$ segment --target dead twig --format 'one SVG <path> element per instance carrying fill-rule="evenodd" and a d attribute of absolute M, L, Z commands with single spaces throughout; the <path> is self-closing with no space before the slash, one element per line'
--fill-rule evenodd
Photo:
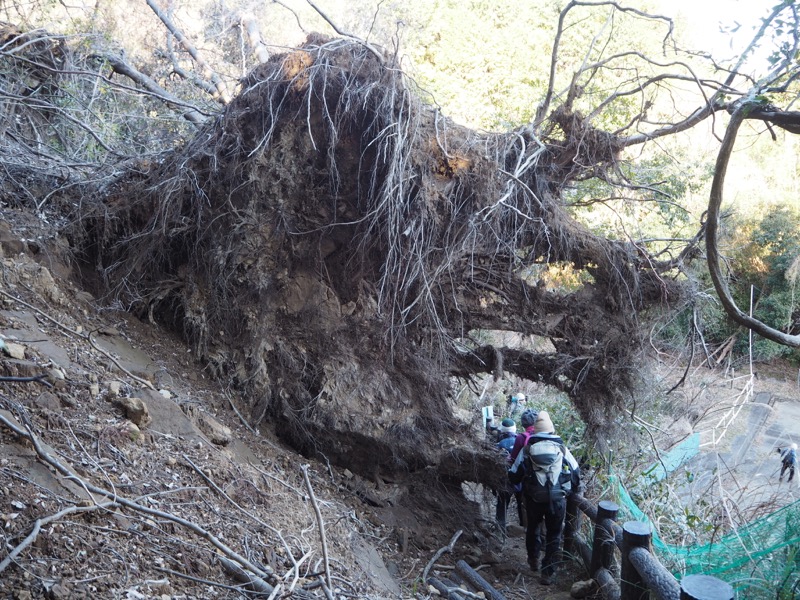
<path fill-rule="evenodd" d="M 462 534 L 464 530 L 458 530 L 451 539 L 448 545 L 439 549 L 427 564 L 423 572 L 422 579 L 423 583 L 426 583 L 428 579 L 428 575 L 430 570 L 438 559 L 445 553 L 452 553 L 455 543 Z"/>
<path fill-rule="evenodd" d="M 281 484 L 297 494 L 301 498 L 305 501 L 309 499 L 308 495 L 304 493 L 295 487 L 283 480 L 265 471 L 252 463 L 250 463 L 251 466 L 265 477 L 273 480 Z"/>
<path fill-rule="evenodd" d="M 0 376 L 0 381 L 11 382 L 36 382 L 51 388 L 54 386 L 46 380 L 46 375 L 42 374 L 39 375 L 28 377 Z"/>
<path fill-rule="evenodd" d="M 201 578 L 196 577 L 170 569 L 156 566 L 152 567 L 157 571 L 176 576 L 190 581 L 233 591 L 241 592 L 241 586 L 233 586 L 224 584 Z"/>
<path fill-rule="evenodd" d="M 324 580 L 323 580 L 322 576 L 318 576 L 318 581 L 327 599 L 328 600 L 334 600 L 330 587 L 330 584 L 326 585 Z"/>
<path fill-rule="evenodd" d="M 224 395 L 227 399 L 230 406 L 239 419 L 242 424 L 254 435 L 259 435 L 253 427 L 245 420 L 243 416 L 234 403 L 232 398 L 229 393 L 225 392 Z"/>
<path fill-rule="evenodd" d="M 81 333 L 63 324 L 49 314 L 35 306 L 28 303 L 17 297 L 0 289 L 0 294 L 30 309 L 51 322 L 61 329 L 74 336 L 88 341 L 92 347 L 114 363 L 117 368 L 134 380 L 155 391 L 153 384 L 147 380 L 136 376 L 126 369 L 108 352 L 96 345 L 91 337 L 93 332 L 86 334 Z"/>
<path fill-rule="evenodd" d="M 217 556 L 219 560 L 226 572 L 230 574 L 237 580 L 247 585 L 257 592 L 273 595 L 276 588 L 268 583 L 263 579 L 244 569 L 237 563 L 222 556 Z"/>
<path fill-rule="evenodd" d="M 31 531 L 25 539 L 12 550 L 0 564 L 0 574 L 4 571 L 24 549 L 33 543 L 37 538 L 42 526 L 44 526 L 52 522 L 57 521 L 70 514 L 88 512 L 113 508 L 119 505 L 115 502 L 108 502 L 89 506 L 71 506 L 51 515 L 36 520 Z M 0 419 L 6 421 L 4 417 L 0 414 Z"/>
<path fill-rule="evenodd" d="M 185 454 L 181 455 L 187 463 L 206 481 L 211 488 L 219 494 L 240 511 L 258 524 L 274 534 L 280 541 L 293 565 L 289 572 L 283 577 L 288 579 L 289 573 L 294 572 L 294 579 L 290 591 L 294 588 L 299 579 L 300 571 L 300 565 L 307 557 L 307 555 L 303 557 L 298 562 L 295 558 L 290 546 L 284 538 L 282 532 L 269 525 L 255 515 L 245 509 L 235 501 L 209 477 Z"/>
<path fill-rule="evenodd" d="M 80 484 L 88 493 L 112 499 L 116 505 L 141 513 L 169 521 L 190 530 L 213 545 L 226 557 L 257 577 L 264 579 L 269 575 L 272 570 L 268 567 L 262 569 L 224 543 L 217 537 L 201 526 L 196 523 L 170 513 L 150 508 L 86 481 L 76 475 L 67 467 L 47 452 L 38 438 L 30 428 L 24 429 L 10 420 L 0 412 L 0 424 L 4 425 L 16 435 L 29 441 L 40 459 L 62 475 Z"/>
<path fill-rule="evenodd" d="M 280 535 L 279 531 L 265 523 L 259 518 L 244 508 L 235 501 L 211 479 L 203 472 L 201 468 L 194 463 L 185 453 L 182 457 L 208 484 L 213 489 L 241 512 L 256 522 L 274 533 Z"/>
<path fill-rule="evenodd" d="M 150 389 L 155 391 L 154 385 L 149 381 L 135 375 L 125 368 L 108 352 L 98 346 L 95 343 L 92 338 L 92 332 L 89 332 L 86 336 L 86 338 L 95 350 L 99 351 L 115 364 L 120 370 L 137 382 Z"/>
<path fill-rule="evenodd" d="M 309 494 L 312 505 L 316 516 L 319 529 L 322 548 L 323 564 L 327 586 L 326 595 L 330 595 L 330 591 L 332 587 L 328 555 L 327 543 L 323 518 L 312 487 L 308 473 L 309 465 L 301 465 L 304 478 Z"/>

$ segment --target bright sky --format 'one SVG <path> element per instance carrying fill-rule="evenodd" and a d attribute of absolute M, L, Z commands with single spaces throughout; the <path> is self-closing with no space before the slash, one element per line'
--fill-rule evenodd
<path fill-rule="evenodd" d="M 686 34 L 693 38 L 698 47 L 715 55 L 727 57 L 743 49 L 752 37 L 755 28 L 760 25 L 761 21 L 780 0 L 661 0 L 664 14 L 677 17 L 681 14 L 684 18 L 684 25 L 687 29 Z M 735 32 L 725 33 L 720 31 L 721 26 L 727 30 L 735 28 L 737 23 L 741 26 Z"/>

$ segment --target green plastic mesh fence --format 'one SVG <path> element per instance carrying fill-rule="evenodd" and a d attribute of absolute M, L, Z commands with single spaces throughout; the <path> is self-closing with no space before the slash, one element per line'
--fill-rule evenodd
<path fill-rule="evenodd" d="M 796 501 L 764 517 L 740 527 L 726 535 L 701 546 L 687 547 L 668 544 L 660 538 L 654 528 L 653 549 L 658 558 L 679 579 L 685 575 L 702 574 L 713 575 L 731 584 L 737 591 L 738 597 L 750 599 L 800 600 L 800 501 Z M 660 480 L 697 452 L 696 440 L 689 440 L 662 458 L 658 466 L 647 470 L 646 475 L 655 481 Z M 650 523 L 650 520 L 636 504 L 623 484 L 618 479 L 612 478 L 617 490 L 622 520 L 633 520 Z"/>

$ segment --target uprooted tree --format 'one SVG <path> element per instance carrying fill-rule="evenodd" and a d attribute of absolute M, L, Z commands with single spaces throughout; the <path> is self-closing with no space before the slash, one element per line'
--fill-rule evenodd
<path fill-rule="evenodd" d="M 303 47 L 270 56 L 243 79 L 233 100 L 217 105 L 174 94 L 119 55 L 71 44 L 70 39 L 7 28 L 3 31 L 3 202 L 70 214 L 69 234 L 84 281 L 105 297 L 180 332 L 208 371 L 241 389 L 251 424 L 267 422 L 305 453 L 318 452 L 361 473 L 415 471 L 432 465 L 456 480 L 490 478 L 495 464 L 469 445 L 449 414 L 453 380 L 508 373 L 566 391 L 591 431 L 601 429 L 635 385 L 644 313 L 676 302 L 684 292 L 680 269 L 701 253 L 706 224 L 681 245 L 610 239 L 594 234 L 568 213 L 564 197 L 576 182 L 597 179 L 617 189 L 642 190 L 624 171 L 626 149 L 686 130 L 715 115 L 733 113 L 735 119 L 754 119 L 794 132 L 798 114 L 784 110 L 795 98 L 798 40 L 793 37 L 761 80 L 740 76 L 741 62 L 715 80 L 696 75 L 688 63 L 675 59 L 663 63 L 632 51 L 606 56 L 578 67 L 564 93 L 556 93 L 555 75 L 563 23 L 572 12 L 596 5 L 629 13 L 614 2 L 573 2 L 563 10 L 551 60 L 551 80 L 532 123 L 505 133 L 483 133 L 460 126 L 421 101 L 391 53 L 353 37 L 310 36 Z M 185 143 L 155 156 L 139 157 L 106 146 L 101 124 L 93 121 L 93 104 L 112 102 L 96 93 L 100 86 L 121 102 L 135 90 L 146 92 L 141 109 L 164 103 L 197 127 Z M 661 90 L 688 81 L 700 99 L 694 111 L 668 122 L 646 119 Z M 630 60 L 639 69 L 589 106 L 584 95 L 596 77 Z M 549 288 L 540 275 L 545 267 L 564 265 L 584 273 L 583 284 L 570 291 Z M 549 341 L 549 345 L 499 347 L 480 342 L 486 330 L 508 331 Z M 604 110 L 632 99 L 638 107 L 625 125 L 607 131 L 599 125 Z M 793 3 L 783 2 L 769 17 L 755 39 L 764 39 L 780 18 L 797 26 Z M 104 161 L 66 160 L 71 143 L 92 148 Z M 223 99 L 219 79 L 188 78 L 195 89 Z M 81 99 L 85 117 L 62 108 L 66 92 Z M 197 56 L 166 15 L 159 15 L 189 55 Z M 128 127 L 136 140 L 136 124 L 119 120 L 114 127 Z M 156 132 L 169 142 L 176 135 L 165 126 Z M 716 231 L 719 202 L 709 224 Z M 715 188 L 719 199 L 724 169 Z M 651 17 L 666 28 L 668 19 Z"/>

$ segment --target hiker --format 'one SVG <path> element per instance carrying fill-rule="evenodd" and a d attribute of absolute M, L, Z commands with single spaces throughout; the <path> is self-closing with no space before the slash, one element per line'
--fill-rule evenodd
<path fill-rule="evenodd" d="M 525 410 L 526 401 L 526 397 L 524 393 L 518 392 L 511 396 L 509 403 L 508 402 L 509 416 L 513 418 L 520 413 Z"/>
<path fill-rule="evenodd" d="M 538 413 L 531 409 L 526 409 L 522 414 L 520 418 L 520 423 L 524 430 L 522 433 L 517 433 L 513 448 L 511 450 L 511 462 L 515 461 L 520 451 L 527 443 L 529 438 L 535 432 L 535 424 Z"/>
<path fill-rule="evenodd" d="M 795 474 L 795 470 L 797 469 L 797 449 L 798 447 L 796 443 L 791 443 L 790 445 L 782 450 L 778 447 L 777 451 L 780 455 L 782 463 L 781 470 L 779 478 L 779 482 L 782 482 L 784 474 L 788 469 L 789 473 L 787 481 L 791 482 Z"/>
<path fill-rule="evenodd" d="M 497 447 L 501 450 L 508 460 L 508 464 L 510 464 L 510 453 L 516 438 L 516 424 L 514 420 L 510 418 L 504 418 L 498 429 L 498 436 Z M 496 511 L 496 521 L 503 532 L 506 532 L 506 519 L 507 509 L 509 505 L 514 491 L 509 482 L 505 481 L 503 486 L 496 492 L 497 496 Z"/>
<path fill-rule="evenodd" d="M 534 433 L 530 437 L 526 446 L 520 452 L 509 470 L 509 479 L 513 484 L 522 483 L 527 517 L 526 546 L 529 567 L 534 571 L 538 571 L 540 567 L 539 554 L 542 548 L 542 541 L 537 531 L 541 522 L 545 524 L 544 556 L 541 565 L 541 576 L 539 582 L 543 585 L 550 585 L 554 582 L 556 566 L 560 558 L 560 549 L 566 513 L 566 497 L 572 490 L 577 491 L 580 486 L 579 465 L 556 432 L 547 411 L 539 411 L 534 426 Z"/>
<path fill-rule="evenodd" d="M 524 430 L 523 432 L 517 434 L 514 444 L 510 454 L 510 463 L 513 464 L 522 449 L 527 444 L 528 440 L 535 430 L 535 422 L 538 414 L 535 410 L 527 409 L 521 414 L 520 423 Z M 524 495 L 522 492 L 522 482 L 514 486 L 514 495 L 517 503 L 520 526 L 527 527 L 527 513 L 524 506 Z"/>

